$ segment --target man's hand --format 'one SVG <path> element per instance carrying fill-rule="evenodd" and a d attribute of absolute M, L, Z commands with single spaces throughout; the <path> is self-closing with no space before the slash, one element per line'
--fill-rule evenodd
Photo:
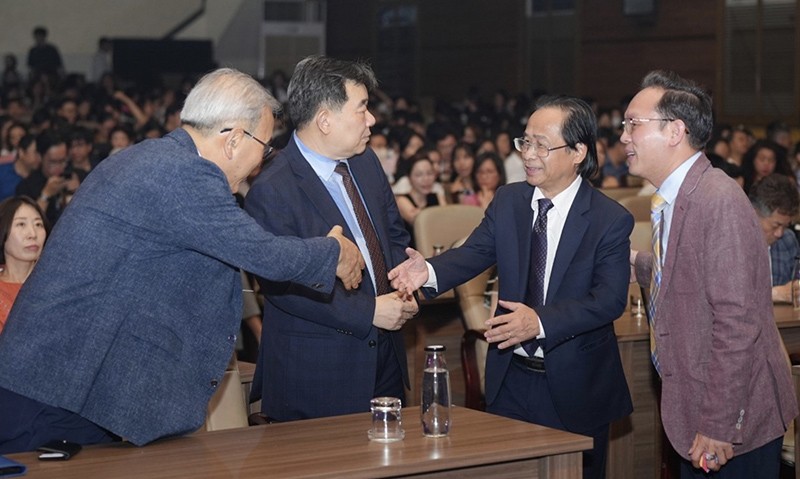
<path fill-rule="evenodd" d="M 335 225 L 326 236 L 334 238 L 339 242 L 340 250 L 336 272 L 336 276 L 341 280 L 344 285 L 345 289 L 350 290 L 358 287 L 362 278 L 362 271 L 365 267 L 365 262 L 357 246 L 348 239 L 343 236 L 343 231 L 341 226 Z"/>
<path fill-rule="evenodd" d="M 53 197 L 60 193 L 64 188 L 66 184 L 66 180 L 60 176 L 52 176 L 47 179 L 47 182 L 43 188 L 41 193 L 49 198 Z"/>
<path fill-rule="evenodd" d="M 706 468 L 710 471 L 717 471 L 729 461 L 734 455 L 732 444 L 727 442 L 715 440 L 701 434 L 697 433 L 690 449 L 688 452 L 693 466 L 696 468 Z"/>
<path fill-rule="evenodd" d="M 503 349 L 517 345 L 522 342 L 535 338 L 540 333 L 538 315 L 533 309 L 522 303 L 500 300 L 498 303 L 500 307 L 507 309 L 512 312 L 506 314 L 494 317 L 489 319 L 485 322 L 487 329 L 485 337 L 489 343 L 499 343 L 498 348 Z"/>
<path fill-rule="evenodd" d="M 773 302 L 792 303 L 791 288 L 791 282 L 778 286 L 772 286 L 772 298 Z"/>
<path fill-rule="evenodd" d="M 418 289 L 428 281 L 428 271 L 426 262 L 424 258 L 419 252 L 412 248 L 406 248 L 408 259 L 393 269 L 387 274 L 393 288 L 406 294 L 411 295 Z"/>
<path fill-rule="evenodd" d="M 392 331 L 399 329 L 418 312 L 418 306 L 412 295 L 409 299 L 404 299 L 405 296 L 400 292 L 393 292 L 376 297 L 375 311 L 372 324 L 379 328 Z"/>

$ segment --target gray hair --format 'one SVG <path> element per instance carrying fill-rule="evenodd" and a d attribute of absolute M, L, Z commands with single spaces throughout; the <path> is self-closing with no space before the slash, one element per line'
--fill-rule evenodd
<path fill-rule="evenodd" d="M 339 111 L 347 101 L 346 82 L 352 82 L 358 85 L 364 85 L 369 93 L 377 87 L 377 81 L 373 71 L 368 64 L 355 61 L 340 60 L 318 55 L 314 55 L 301 60 L 296 66 L 287 90 L 289 115 L 296 128 L 300 129 L 310 122 L 319 109 L 324 107 Z"/>
<path fill-rule="evenodd" d="M 220 68 L 202 77 L 188 94 L 181 112 L 181 123 L 198 129 L 204 136 L 216 133 L 221 129 L 239 126 L 251 131 L 257 128 L 265 108 L 270 108 L 273 114 L 278 114 L 281 108 L 280 104 L 266 89 L 250 76 L 237 70 L 228 68 Z"/>

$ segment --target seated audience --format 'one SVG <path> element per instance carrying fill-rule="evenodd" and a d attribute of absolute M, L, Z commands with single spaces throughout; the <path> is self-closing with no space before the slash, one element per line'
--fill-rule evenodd
<path fill-rule="evenodd" d="M 69 160 L 73 169 L 82 171 L 86 175 L 96 166 L 97 162 L 93 161 L 92 153 L 93 151 L 93 140 L 94 136 L 91 131 L 86 128 L 78 127 L 72 130 L 69 135 L 69 145 L 68 152 Z"/>
<path fill-rule="evenodd" d="M 414 248 L 414 238 L 413 225 L 416 217 L 426 207 L 446 204 L 444 196 L 435 192 L 434 188 L 437 178 L 433 163 L 425 151 L 414 156 L 411 162 L 411 169 L 408 177 L 412 188 L 407 194 L 395 195 L 399 212 L 411 237 L 410 244 Z"/>
<path fill-rule="evenodd" d="M 0 202 L 0 236 L 3 240 L 3 247 L 0 253 L 0 334 L 4 327 L 9 313 L 23 284 L 29 276 L 40 256 L 49 230 L 49 226 L 39 206 L 30 198 L 23 196 L 16 196 Z"/>
<path fill-rule="evenodd" d="M 11 163 L 0 165 L 0 200 L 13 196 L 18 185 L 41 167 L 42 160 L 37 148 L 36 139 L 34 135 L 28 134 L 20 141 L 15 160 Z"/>
<path fill-rule="evenodd" d="M 769 123 L 766 128 L 766 135 L 768 139 L 774 142 L 787 151 L 791 148 L 791 129 L 784 121 L 776 120 Z"/>
<path fill-rule="evenodd" d="M 743 180 L 743 186 L 745 193 L 749 193 L 751 187 L 763 178 L 773 173 L 781 174 L 794 179 L 795 177 L 786 158 L 786 152 L 777 144 L 770 140 L 758 140 L 746 153 L 742 159 L 741 172 Z"/>
<path fill-rule="evenodd" d="M 397 180 L 408 174 L 411 159 L 415 155 L 425 146 L 425 138 L 420 134 L 409 129 L 403 129 L 395 134 L 398 146 L 399 156 L 396 164 L 394 178 Z"/>
<path fill-rule="evenodd" d="M 487 152 L 478 157 L 473 173 L 473 183 L 476 188 L 476 196 L 477 201 L 476 205 L 484 209 L 490 204 L 494 197 L 496 190 L 506 182 L 503 163 L 499 156 L 493 152 Z"/>
<path fill-rule="evenodd" d="M 390 184 L 394 183 L 398 157 L 396 152 L 392 145 L 389 144 L 387 135 L 380 132 L 375 132 L 370 135 L 370 138 L 368 144 L 378 157 L 385 174 Z"/>
<path fill-rule="evenodd" d="M 609 188 L 614 187 L 623 187 L 627 186 L 628 169 L 627 160 L 627 155 L 625 150 L 625 146 L 620 140 L 620 136 L 615 133 L 607 137 L 606 160 L 602 167 L 603 187 Z"/>
<path fill-rule="evenodd" d="M 470 144 L 464 142 L 460 142 L 453 148 L 453 164 L 451 170 L 453 171 L 448 189 L 451 202 L 472 205 L 477 205 L 477 200 L 475 197 L 475 186 L 472 175 L 475 165 L 476 154 L 473 148 Z"/>
<path fill-rule="evenodd" d="M 791 281 L 796 257 L 800 254 L 800 248 L 795 234 L 790 227 L 793 218 L 797 215 L 800 208 L 800 196 L 795 183 L 792 179 L 780 174 L 770 174 L 751 187 L 749 195 L 750 200 L 758 216 L 770 252 L 772 279 L 772 295 L 773 301 L 791 302 Z"/>
<path fill-rule="evenodd" d="M 44 211 L 50 223 L 54 225 L 57 221 L 69 200 L 79 186 L 82 173 L 74 172 L 69 166 L 68 153 L 66 141 L 63 136 L 48 130 L 36 138 L 37 150 L 42 157 L 41 167 L 19 183 L 16 189 L 16 195 L 24 195 L 37 199 L 37 204 Z"/>
<path fill-rule="evenodd" d="M 6 128 L 4 133 L 2 136 L 2 146 L 0 149 L 0 163 L 6 163 L 13 162 L 18 149 L 20 140 L 28 133 L 28 128 L 22 123 L 11 121 Z"/>
<path fill-rule="evenodd" d="M 729 141 L 730 155 L 727 160 L 730 163 L 738 167 L 742 166 L 744 155 L 752 145 L 754 141 L 752 133 L 743 125 L 738 125 L 731 130 Z"/>
<path fill-rule="evenodd" d="M 511 134 L 507 131 L 503 130 L 498 132 L 495 136 L 495 143 L 497 147 L 497 151 L 500 157 L 504 159 L 504 167 L 507 179 L 507 183 L 525 181 L 526 177 L 524 163 L 521 157 L 513 146 Z"/>

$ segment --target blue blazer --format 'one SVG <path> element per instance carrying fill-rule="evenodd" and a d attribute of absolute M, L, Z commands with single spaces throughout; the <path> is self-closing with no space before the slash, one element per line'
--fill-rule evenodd
<path fill-rule="evenodd" d="M 38 264 L 20 292 L 0 340 L 0 386 L 32 399 L 75 412 L 139 446 L 160 437 L 189 432 L 203 425 L 207 407 L 232 354 L 241 319 L 242 289 L 239 268 L 276 280 L 292 280 L 322 293 L 332 291 L 339 247 L 330 237 L 305 240 L 276 237 L 266 232 L 237 205 L 224 174 L 215 164 L 200 157 L 190 135 L 180 128 L 164 138 L 142 142 L 104 160 L 85 180 L 55 227 Z M 0 415 L 13 415 L 14 411 L 0 410 Z"/>
<path fill-rule="evenodd" d="M 262 398 L 262 411 L 278 421 L 337 415 L 368 411 L 375 387 L 378 331 L 372 324 L 375 305 L 375 291 L 367 275 L 358 290 L 346 291 L 338 282 L 332 295 L 327 296 L 294 283 L 259 280 L 266 298 L 260 351 L 251 399 Z M 335 225 L 341 225 L 347 237 L 353 240 L 353 235 L 325 186 L 302 155 L 293 137 L 288 145 L 265 169 L 255 181 L 246 198 L 245 209 L 267 230 L 275 234 L 308 237 L 324 235 Z M 347 160 L 374 224 L 388 269 L 406 259 L 404 250 L 409 240 L 389 184 L 375 154 L 369 148 L 364 153 Z M 405 384 L 408 388 L 407 364 L 402 331 L 386 332 L 391 338 L 396 358 L 402 368 Z"/>
<path fill-rule="evenodd" d="M 583 179 L 563 229 L 551 274 L 545 306 L 536 308 L 545 330 L 545 363 L 548 383 L 555 407 L 563 424 L 570 430 L 577 432 L 586 431 L 630 414 L 632 405 L 621 363 L 613 323 L 625 309 L 630 276 L 629 253 L 633 218 L 623 207 L 594 189 L 587 180 Z M 445 291 L 475 276 L 497 262 L 500 300 L 524 302 L 528 280 L 533 212 L 530 205 L 535 188 L 522 181 L 501 187 L 487 210 L 484 220 L 473 232 L 463 246 L 429 260 L 436 273 L 439 291 Z M 492 344 L 486 357 L 486 404 L 491 404 L 497 395 L 512 359 L 513 347 L 500 351 Z M 506 312 L 499 308 L 498 315 Z"/>

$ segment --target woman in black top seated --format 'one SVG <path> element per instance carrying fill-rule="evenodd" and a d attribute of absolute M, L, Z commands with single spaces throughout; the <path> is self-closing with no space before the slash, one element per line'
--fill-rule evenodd
<path fill-rule="evenodd" d="M 411 246 L 415 247 L 414 241 L 413 224 L 416 217 L 422 209 L 430 206 L 445 205 L 445 199 L 433 192 L 437 177 L 433 164 L 426 151 L 413 156 L 410 161 L 408 177 L 412 188 L 409 193 L 395 196 L 399 212 L 405 223 L 406 227 L 411 235 Z"/>

